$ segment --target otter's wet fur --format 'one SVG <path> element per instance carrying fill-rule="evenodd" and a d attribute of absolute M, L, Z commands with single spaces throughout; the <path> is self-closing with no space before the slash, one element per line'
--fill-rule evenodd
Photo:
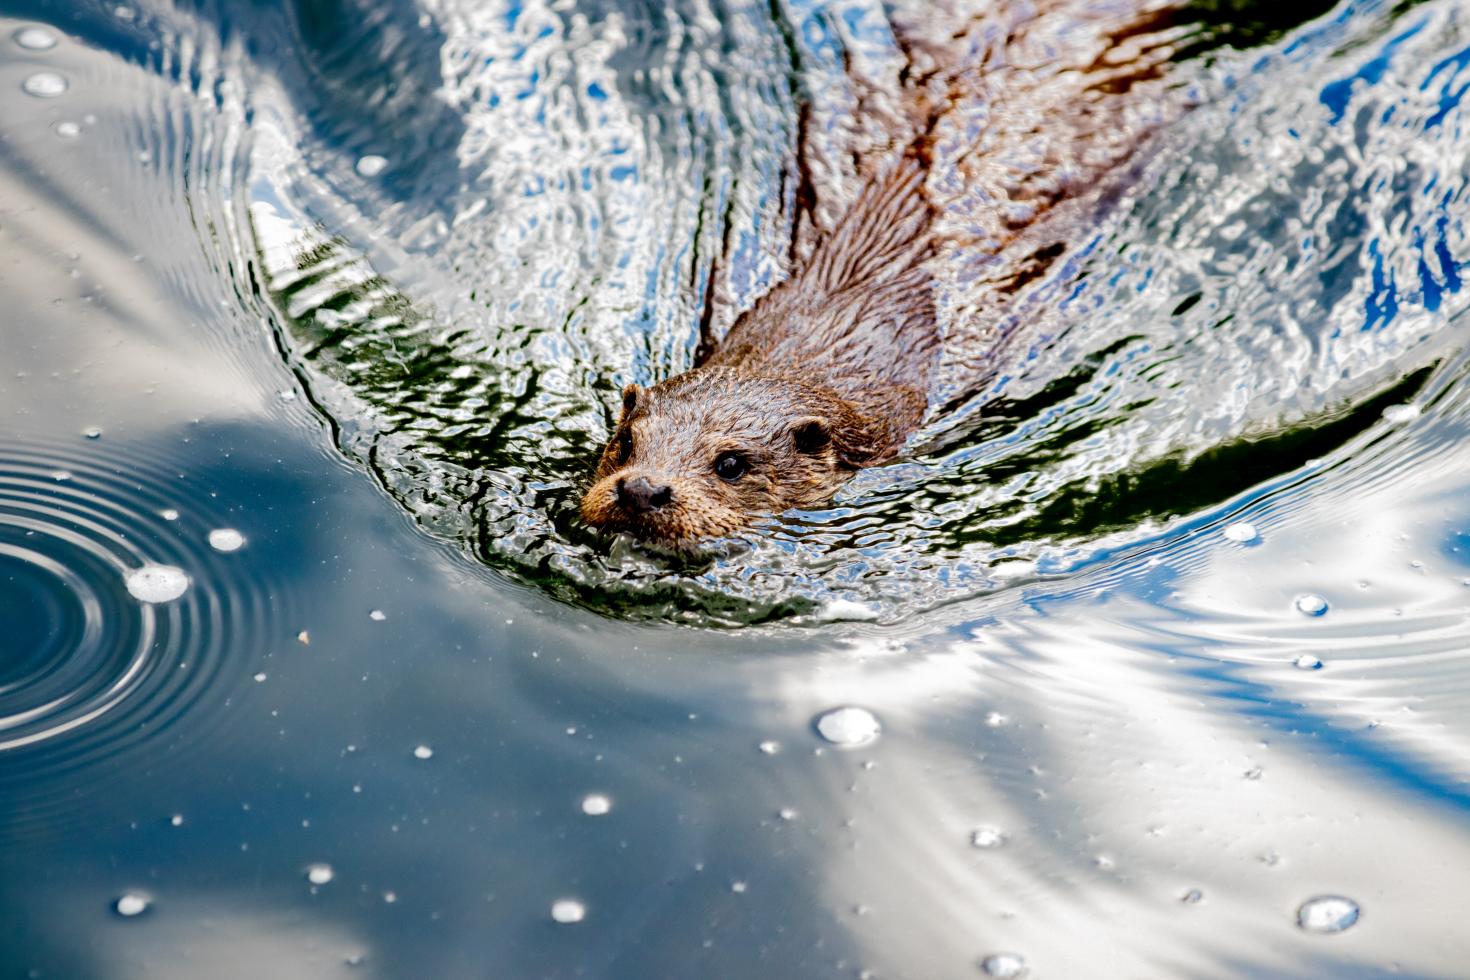
<path fill-rule="evenodd" d="M 993 324 L 1006 302 L 1056 260 L 1108 191 L 1109 179 L 1164 122 L 1182 112 L 1183 100 L 1169 97 L 1161 79 L 1178 32 L 1168 25 L 1174 3 L 1007 2 L 924 6 L 916 14 L 939 44 L 899 34 L 908 64 L 899 85 L 903 98 L 878 117 L 896 154 L 876 145 L 858 191 L 836 222 L 824 228 L 812 206 L 797 221 L 792 274 L 741 315 L 690 371 L 647 388 L 627 386 L 618 423 L 580 508 L 587 524 L 676 548 L 736 532 L 760 516 L 821 504 L 858 469 L 892 460 L 926 417 L 942 365 L 978 376 L 1000 336 Z M 971 322 L 942 335 L 936 293 L 945 275 L 978 281 L 981 301 L 965 310 Z M 937 268 L 947 256 L 961 256 L 946 273 Z"/>

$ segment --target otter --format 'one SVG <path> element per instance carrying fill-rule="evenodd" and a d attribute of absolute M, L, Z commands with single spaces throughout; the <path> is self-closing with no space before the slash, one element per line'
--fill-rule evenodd
<path fill-rule="evenodd" d="M 1183 104 L 1162 83 L 1177 34 L 1167 18 L 1175 3 L 1035 1 L 975 4 L 979 12 L 925 4 L 916 10 L 930 41 L 896 30 L 905 60 L 899 109 L 881 118 L 889 139 L 877 138 L 858 193 L 830 228 L 810 219 L 810 250 L 793 260 L 791 274 L 737 318 L 721 341 L 704 344 L 692 369 L 646 388 L 632 383 L 623 390 L 621 411 L 580 509 L 587 524 L 677 549 L 738 531 L 760 516 L 821 505 L 857 470 L 894 460 L 926 418 L 943 354 L 979 378 L 998 337 L 982 323 L 973 335 L 941 330 L 937 294 L 947 278 L 978 282 L 980 317 L 990 319 L 1066 250 L 1068 238 L 1110 194 L 1109 180 Z"/>

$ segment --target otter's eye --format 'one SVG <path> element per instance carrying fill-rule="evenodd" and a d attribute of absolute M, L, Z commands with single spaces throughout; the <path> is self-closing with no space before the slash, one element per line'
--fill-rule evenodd
<path fill-rule="evenodd" d="M 625 428 L 617 435 L 617 446 L 618 460 L 620 464 L 627 462 L 631 454 L 633 447 L 633 437 L 630 428 Z"/>
<path fill-rule="evenodd" d="M 723 454 L 717 458 L 714 468 L 716 473 L 721 479 L 732 482 L 737 480 L 746 473 L 749 468 L 748 462 L 741 454 L 731 452 Z"/>

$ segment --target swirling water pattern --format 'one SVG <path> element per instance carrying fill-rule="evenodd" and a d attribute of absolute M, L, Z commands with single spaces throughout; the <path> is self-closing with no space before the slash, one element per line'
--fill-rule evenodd
<path fill-rule="evenodd" d="M 1470 517 L 1463 457 L 1470 430 L 1463 310 L 1466 17 L 1456 3 L 1346 4 L 1207 34 L 1180 67 L 1201 104 L 1155 147 L 1145 181 L 1032 293 L 989 388 L 950 399 L 905 462 L 863 475 L 829 511 L 777 519 L 735 551 L 683 565 L 584 534 L 570 512 L 620 382 L 665 376 L 688 362 L 706 314 L 716 329 L 783 272 L 790 250 L 795 147 L 806 138 L 817 180 L 840 191 L 849 182 L 858 78 L 881 91 L 901 62 L 885 12 L 872 4 L 61 3 L 21 0 L 0 21 L 0 291 L 7 303 L 0 353 L 0 651 L 0 964 L 47 976 L 654 976 L 969 977 L 1024 962 L 1033 976 L 1455 976 L 1463 972 L 1470 726 Z M 189 576 L 178 599 L 148 605 L 127 590 L 129 571 L 161 564 Z M 244 534 L 238 552 L 209 545 L 221 527 Z"/>

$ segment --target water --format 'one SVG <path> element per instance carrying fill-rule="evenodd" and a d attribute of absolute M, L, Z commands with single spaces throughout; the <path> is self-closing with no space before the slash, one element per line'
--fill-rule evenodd
<path fill-rule="evenodd" d="M 792 230 L 784 209 L 806 99 L 821 179 L 842 184 L 857 76 L 881 90 L 900 58 L 877 4 L 277 4 L 24 2 L 0 4 L 0 416 L 0 889 L 6 897 L 0 963 L 45 976 L 466 976 L 799 976 L 970 977 L 1000 968 L 1067 976 L 1456 976 L 1470 957 L 1458 901 L 1470 868 L 1470 491 L 1463 276 L 1470 23 L 1456 3 L 1344 4 L 1322 13 L 1255 13 L 1193 45 L 1179 70 L 1200 105 L 1165 134 L 1143 183 L 1045 283 L 984 391 L 953 391 L 908 460 L 864 474 L 828 510 L 777 518 L 738 546 L 680 562 L 587 534 L 573 512 L 623 383 L 666 377 L 691 359 L 710 288 L 716 329 L 781 273 Z M 820 726 L 835 708 L 873 724 Z"/>

